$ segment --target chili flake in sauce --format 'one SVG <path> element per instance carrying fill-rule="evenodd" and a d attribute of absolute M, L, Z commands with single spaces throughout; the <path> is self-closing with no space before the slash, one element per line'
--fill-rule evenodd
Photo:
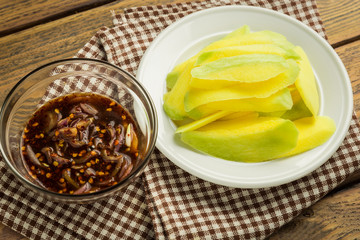
<path fill-rule="evenodd" d="M 34 113 L 24 129 L 21 145 L 21 150 L 24 163 L 30 174 L 42 187 L 55 192 L 67 194 L 83 194 L 97 191 L 116 184 L 128 176 L 139 158 L 138 147 L 138 136 L 135 123 L 131 115 L 121 105 L 109 98 L 94 93 L 74 93 L 51 100 Z"/>

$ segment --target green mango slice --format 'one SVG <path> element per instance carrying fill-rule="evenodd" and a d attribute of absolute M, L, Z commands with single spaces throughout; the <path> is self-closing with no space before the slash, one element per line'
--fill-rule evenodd
<path fill-rule="evenodd" d="M 279 117 L 292 107 L 292 103 L 291 94 L 287 90 L 283 90 L 278 92 L 277 94 L 264 99 L 265 100 L 256 101 L 253 103 L 253 98 L 248 99 L 244 101 L 240 99 L 241 100 L 229 100 L 214 102 L 202 105 L 198 107 L 193 109 L 187 113 L 189 118 L 196 120 L 200 119 L 215 113 L 220 110 L 226 110 L 237 112 L 259 112 L 261 116 L 272 117 Z M 269 103 L 265 101 L 270 100 Z M 276 110 L 281 109 L 283 110 Z"/>
<path fill-rule="evenodd" d="M 205 117 L 215 113 L 219 110 L 206 107 L 206 105 L 202 105 L 188 112 L 187 113 L 188 117 L 192 119 L 197 120 Z"/>
<path fill-rule="evenodd" d="M 293 107 L 289 110 L 285 112 L 280 116 L 285 119 L 294 120 L 298 119 L 312 116 L 312 114 L 307 107 L 301 97 L 300 94 L 296 88 L 294 89 L 292 89 L 291 92 L 293 103 Z"/>
<path fill-rule="evenodd" d="M 166 79 L 166 85 L 169 90 L 171 90 L 175 85 L 177 80 L 181 74 L 185 69 L 189 62 L 191 62 L 197 57 L 193 57 L 188 60 L 177 65 L 172 71 L 173 72 L 168 73 Z"/>
<path fill-rule="evenodd" d="M 188 91 L 191 77 L 190 73 L 195 61 L 195 59 L 192 61 L 188 62 L 184 70 L 180 75 L 173 88 L 168 92 L 164 94 L 164 101 L 163 108 L 166 113 L 171 119 L 176 120 L 181 120 L 187 117 L 187 115 L 184 108 L 184 102 L 183 100 L 185 95 Z"/>
<path fill-rule="evenodd" d="M 267 112 L 271 112 L 287 110 L 292 108 L 293 104 L 290 91 L 286 88 L 285 88 L 266 98 L 254 98 L 234 99 L 222 101 L 217 101 L 202 105 L 203 106 L 212 109 L 220 110 L 237 111 L 246 111 Z"/>
<path fill-rule="evenodd" d="M 242 112 L 234 112 L 227 115 L 217 120 L 222 121 L 236 119 L 242 120 L 246 118 L 247 119 L 255 118 L 259 117 L 259 113 L 257 112 L 246 111 Z"/>
<path fill-rule="evenodd" d="M 299 72 L 299 68 L 297 64 L 294 60 L 290 59 L 291 60 L 287 60 L 289 67 L 286 71 L 273 78 L 266 81 L 261 82 L 249 83 L 240 83 L 224 88 L 220 88 L 205 90 L 204 89 L 190 88 L 185 96 L 184 103 L 185 111 L 188 112 L 197 107 L 211 102 L 228 100 L 233 99 L 256 98 L 265 98 L 270 96 L 282 89 L 293 84 L 295 81 Z M 214 80 L 204 80 L 204 82 L 207 81 L 208 83 L 202 86 L 213 85 Z M 201 82 L 194 82 L 197 80 L 193 78 L 190 83 L 191 87 L 195 84 L 199 84 Z"/>
<path fill-rule="evenodd" d="M 197 78 L 204 79 L 236 81 L 241 82 L 258 82 L 267 80 L 276 76 L 281 73 L 285 72 L 289 67 L 287 61 L 282 57 L 277 55 L 263 54 L 249 54 L 247 55 L 241 55 L 230 57 L 225 57 L 192 69 L 191 73 L 192 77 Z"/>
<path fill-rule="evenodd" d="M 272 44 L 256 44 L 252 45 L 246 45 L 220 48 L 213 50 L 204 52 L 197 57 L 196 65 L 201 65 L 226 57 L 230 57 L 239 55 L 254 54 L 269 54 L 278 55 L 285 58 L 293 58 L 297 59 L 300 57 L 296 54 L 294 54 L 294 51 L 288 51 L 276 45 Z"/>
<path fill-rule="evenodd" d="M 222 40 L 226 40 L 232 38 L 237 38 L 245 35 L 250 33 L 250 29 L 248 25 L 243 25 L 243 26 L 231 32 L 221 39 Z"/>
<path fill-rule="evenodd" d="M 286 50 L 292 51 L 294 47 L 294 45 L 289 42 L 286 38 L 286 37 L 281 34 L 270 31 L 264 30 L 265 31 L 261 31 L 253 32 L 236 37 L 231 39 L 233 41 L 237 43 L 226 44 L 228 45 L 226 46 L 252 45 L 257 44 L 273 44 L 278 46 Z M 296 55 L 295 51 L 293 54 Z"/>
<path fill-rule="evenodd" d="M 242 121 L 237 119 L 225 121 L 216 121 L 194 131 L 182 132 L 181 137 L 182 141 L 192 147 L 210 155 L 224 159 L 233 161 L 252 162 L 257 162 L 271 160 L 291 150 L 296 147 L 298 136 L 298 131 L 293 122 L 279 118 L 258 118 L 256 119 L 246 119 Z"/>
<path fill-rule="evenodd" d="M 218 119 L 226 116 L 233 112 L 230 111 L 219 111 L 215 113 L 208 116 L 192 122 L 182 126 L 178 127 L 175 133 L 179 133 L 189 131 L 195 130 L 212 122 Z"/>
<path fill-rule="evenodd" d="M 298 90 L 305 104 L 310 111 L 314 115 L 312 116 L 317 116 L 319 109 L 319 97 L 316 83 L 314 74 L 310 63 L 308 59 L 306 54 L 301 47 L 298 46 L 293 49 L 301 56 L 301 60 L 298 61 L 300 68 L 300 72 L 298 78 L 295 83 L 296 87 Z"/>
<path fill-rule="evenodd" d="M 293 121 L 295 125 L 299 132 L 299 135 L 296 147 L 290 151 L 280 156 L 281 157 L 286 157 L 298 154 L 309 150 L 319 146 L 326 142 L 332 135 L 335 132 L 336 128 L 334 121 L 330 117 L 324 116 L 318 116 L 312 117 L 303 118 Z"/>
<path fill-rule="evenodd" d="M 192 61 L 198 57 L 202 52 L 207 51 L 213 50 L 217 48 L 223 47 L 232 46 L 236 45 L 236 41 L 232 40 L 235 38 L 235 39 L 247 34 L 250 32 L 250 28 L 246 25 L 244 25 L 244 26 L 230 33 L 221 39 L 215 42 L 214 42 L 207 46 L 197 54 L 191 58 L 179 64 L 169 73 L 168 74 L 166 78 L 166 84 L 167 88 L 171 90 L 174 86 L 177 80 L 189 62 Z"/>
<path fill-rule="evenodd" d="M 299 58 L 298 54 L 293 50 L 294 46 L 289 42 L 286 39 L 283 35 L 269 31 L 262 31 L 258 32 L 250 33 L 250 29 L 246 24 L 240 28 L 230 33 L 221 39 L 210 44 L 203 49 L 197 54 L 192 57 L 197 58 L 202 52 L 210 51 L 218 48 L 222 48 L 236 46 L 258 44 L 273 44 L 278 46 L 282 48 L 287 51 L 287 56 L 295 59 Z M 168 75 L 166 79 L 167 87 L 169 90 L 174 86 L 180 74 L 184 69 L 190 59 L 181 63 L 176 66 Z"/>

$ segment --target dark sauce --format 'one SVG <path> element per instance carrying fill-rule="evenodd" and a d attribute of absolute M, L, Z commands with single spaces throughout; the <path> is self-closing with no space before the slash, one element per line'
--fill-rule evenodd
<path fill-rule="evenodd" d="M 130 114 L 120 104 L 109 98 L 100 95 L 89 93 L 74 93 L 51 100 L 35 112 L 24 129 L 21 146 L 22 155 L 25 167 L 38 184 L 51 191 L 66 194 L 81 194 L 94 192 L 116 184 L 124 179 L 130 174 L 139 158 L 138 145 L 138 137 L 136 125 Z"/>

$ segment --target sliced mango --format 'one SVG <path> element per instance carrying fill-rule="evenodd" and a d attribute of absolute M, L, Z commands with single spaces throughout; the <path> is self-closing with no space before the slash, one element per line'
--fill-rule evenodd
<path fill-rule="evenodd" d="M 187 92 L 188 92 L 191 75 L 190 73 L 195 61 L 195 59 L 192 61 L 188 62 L 184 70 L 179 77 L 171 91 L 164 94 L 164 101 L 163 108 L 166 113 L 171 119 L 176 120 L 180 120 L 184 119 L 187 115 L 184 108 L 184 102 L 183 100 L 186 93 Z"/>
<path fill-rule="evenodd" d="M 293 105 L 291 109 L 283 113 L 284 114 L 280 116 L 285 119 L 294 120 L 298 119 L 312 116 L 312 114 L 306 106 L 300 95 L 300 94 L 296 88 L 291 90 L 292 99 L 293 101 Z"/>
<path fill-rule="evenodd" d="M 280 89 L 288 86 L 294 83 L 297 78 L 300 69 L 297 63 L 293 59 L 289 59 L 285 61 L 287 61 L 289 68 L 284 72 L 274 77 L 264 81 L 259 82 L 245 83 L 233 81 L 223 80 L 214 80 L 194 78 L 191 79 L 190 85 L 192 88 L 205 89 L 213 89 L 220 90 L 218 89 L 229 87 L 229 89 L 233 89 L 236 91 L 247 92 L 246 96 L 254 96 L 263 97 L 271 94 Z"/>
<path fill-rule="evenodd" d="M 295 83 L 296 87 L 298 90 L 305 104 L 312 114 L 315 116 L 318 114 L 319 108 L 319 97 L 317 89 L 315 77 L 310 63 L 305 53 L 301 47 L 298 46 L 293 49 L 300 55 L 301 59 L 298 62 L 300 68 L 300 72 L 298 78 Z"/>
<path fill-rule="evenodd" d="M 243 120 L 248 119 L 254 119 L 258 117 L 260 115 L 256 112 L 242 112 L 222 111 L 218 111 L 216 112 L 211 114 L 195 121 L 184 124 L 182 126 L 178 127 L 175 133 L 179 133 L 188 131 L 192 131 L 197 129 L 217 120 L 222 121 L 230 120 L 235 119 Z"/>
<path fill-rule="evenodd" d="M 259 113 L 257 112 L 245 111 L 247 112 L 234 112 L 219 119 L 219 121 L 222 121 L 236 119 L 245 119 L 255 118 L 259 117 Z"/>
<path fill-rule="evenodd" d="M 187 113 L 188 117 L 192 119 L 197 120 L 205 117 L 215 113 L 220 110 L 218 110 L 205 107 L 207 106 L 205 105 L 201 106 L 200 106 L 188 112 Z"/>
<path fill-rule="evenodd" d="M 264 117 L 280 117 L 286 112 L 290 110 L 284 110 L 282 111 L 266 112 L 261 112 L 260 111 L 259 116 Z"/>
<path fill-rule="evenodd" d="M 219 48 L 226 47 L 235 46 L 239 45 L 238 39 L 242 38 L 244 36 L 249 34 L 250 32 L 250 28 L 246 25 L 244 25 L 244 26 L 228 34 L 224 37 L 219 40 L 212 43 L 202 49 L 197 56 L 198 56 L 203 52 L 213 50 Z"/>
<path fill-rule="evenodd" d="M 236 46 L 258 44 L 274 44 L 286 50 L 288 57 L 297 58 L 299 57 L 297 53 L 291 49 L 294 47 L 291 43 L 287 41 L 285 37 L 280 34 L 269 31 L 262 31 L 258 32 L 250 33 L 250 28 L 245 24 L 244 26 L 230 33 L 221 39 L 210 44 L 203 49 L 197 54 L 192 58 L 197 58 L 201 53 L 219 48 L 229 47 Z M 179 74 L 184 68 L 190 59 L 181 63 L 176 66 L 168 75 L 166 80 L 168 89 L 171 89 L 175 84 L 180 74 Z"/>
<path fill-rule="evenodd" d="M 294 83 L 297 77 L 299 71 L 299 67 L 294 60 L 287 60 L 290 67 L 286 72 L 282 73 L 275 77 L 266 81 L 261 82 L 249 83 L 240 83 L 224 88 L 212 89 L 206 90 L 202 89 L 190 88 L 188 93 L 186 93 L 184 101 L 185 111 L 189 112 L 193 109 L 201 105 L 206 104 L 211 102 L 229 100 L 233 99 L 256 98 L 263 98 L 268 97 L 272 95 L 281 89 L 285 88 L 290 85 Z M 201 86 L 212 86 L 211 83 L 216 80 L 204 80 L 203 82 L 207 81 L 208 83 Z M 196 84 L 200 84 L 200 82 L 193 78 L 190 83 L 192 87 L 194 83 Z"/>
<path fill-rule="evenodd" d="M 239 55 L 254 54 L 271 54 L 278 55 L 285 58 L 298 58 L 293 53 L 286 50 L 280 47 L 273 44 L 256 44 L 252 45 L 235 46 L 231 47 L 220 48 L 213 50 L 204 52 L 197 57 L 196 65 L 202 65 L 216 60 L 222 58 L 226 57 L 230 57 Z"/>
<path fill-rule="evenodd" d="M 179 126 L 176 132 L 181 135 L 181 140 L 188 145 L 213 156 L 234 161 L 253 162 L 266 161 L 276 158 L 291 156 L 309 150 L 322 144 L 329 139 L 335 130 L 334 121 L 330 118 L 317 116 L 319 109 L 319 98 L 314 74 L 306 54 L 300 47 L 294 47 L 283 35 L 269 31 L 250 32 L 249 26 L 243 26 L 219 40 L 205 47 L 197 54 L 174 68 L 168 75 L 166 81 L 169 92 L 164 95 L 164 109 L 168 116 Z"/>
<path fill-rule="evenodd" d="M 294 123 L 299 132 L 298 141 L 296 147 L 292 150 L 280 156 L 281 157 L 286 157 L 298 154 L 309 150 L 321 145 L 327 141 L 332 135 L 335 132 L 336 128 L 334 121 L 330 118 L 326 116 L 318 116 L 314 117 L 310 117 L 299 119 L 294 121 Z"/>
<path fill-rule="evenodd" d="M 298 131 L 294 124 L 290 121 L 279 118 L 259 118 L 255 119 L 240 121 L 237 119 L 225 121 L 216 121 L 194 131 L 185 132 L 181 134 L 181 140 L 185 143 L 194 148 L 213 156 L 233 161 L 254 162 L 258 162 L 273 159 L 280 155 L 290 151 L 296 146 L 298 135 Z"/>
<path fill-rule="evenodd" d="M 242 55 L 230 57 L 222 58 L 217 60 L 192 69 L 191 73 L 192 77 L 196 78 L 205 79 L 215 79 L 232 81 L 247 82 L 255 82 L 264 81 L 274 77 L 281 73 L 286 71 L 289 67 L 289 66 L 285 59 L 277 55 L 263 54 L 249 54 L 247 55 Z"/>
<path fill-rule="evenodd" d="M 193 119 L 194 120 L 198 120 L 202 118 L 206 117 L 219 111 L 215 109 L 209 108 L 205 105 L 204 105 L 196 108 L 189 112 L 187 112 L 189 118 Z M 238 111 L 240 112 L 235 112 L 228 115 L 224 117 L 219 119 L 220 120 L 227 120 L 239 118 L 244 117 L 258 117 L 259 115 L 259 113 L 258 112 L 250 111 Z"/>
<path fill-rule="evenodd" d="M 220 80 L 217 79 L 215 80 L 204 79 L 194 78 L 194 76 L 191 80 L 190 85 L 192 88 L 203 89 L 209 89 L 207 90 L 215 89 L 219 89 L 233 86 L 241 83 L 236 81 Z M 248 83 L 244 83 L 242 84 L 246 84 Z"/>
<path fill-rule="evenodd" d="M 272 43 L 277 45 L 287 50 L 292 50 L 295 46 L 287 40 L 285 36 L 279 33 L 267 30 L 262 31 L 254 32 L 254 35 L 258 38 L 267 38 L 271 39 Z M 294 54 L 296 54 L 295 52 Z"/>
<path fill-rule="evenodd" d="M 172 71 L 173 72 L 168 73 L 166 79 L 166 85 L 169 90 L 171 90 L 175 85 L 177 80 L 181 74 L 185 69 L 189 62 L 190 62 L 197 58 L 195 57 L 189 59 L 188 60 L 181 63 L 176 66 Z"/>
<path fill-rule="evenodd" d="M 214 42 L 207 46 L 197 54 L 196 55 L 181 63 L 176 66 L 175 67 L 170 73 L 168 73 L 166 80 L 166 84 L 168 89 L 172 89 L 175 84 L 181 73 L 185 68 L 187 64 L 197 58 L 202 52 L 207 51 L 213 50 L 217 48 L 224 47 L 235 46 L 237 43 L 235 39 L 247 34 L 250 32 L 250 28 L 246 25 L 244 25 L 244 26 L 230 33 L 223 38 L 219 40 Z"/>
<path fill-rule="evenodd" d="M 178 127 L 175 133 L 179 133 L 189 131 L 195 130 L 212 122 L 218 119 L 228 115 L 233 112 L 229 111 L 219 111 L 206 117 L 192 122 L 182 126 Z"/>
<path fill-rule="evenodd" d="M 237 112 L 240 111 L 249 111 L 266 112 L 270 112 L 286 110 L 291 109 L 293 103 L 292 102 L 290 91 L 286 88 L 266 98 L 254 98 L 236 99 L 221 101 L 212 102 L 199 106 L 204 109 L 225 110 Z"/>
<path fill-rule="evenodd" d="M 292 102 L 291 95 L 288 89 L 284 89 L 266 98 L 254 98 L 236 99 L 220 101 L 212 102 L 199 106 L 186 113 L 191 118 L 197 120 L 204 117 L 208 116 L 220 110 L 225 110 L 237 112 L 252 111 L 262 112 L 262 116 L 281 116 L 287 110 L 291 109 L 293 103 Z M 274 110 L 277 114 L 271 114 Z"/>
<path fill-rule="evenodd" d="M 265 31 L 252 32 L 247 34 L 242 35 L 236 38 L 234 38 L 230 39 L 237 43 L 229 44 L 227 44 L 228 46 L 232 45 L 233 46 L 245 45 L 264 44 L 274 44 L 286 50 L 292 51 L 293 47 L 295 46 L 288 41 L 287 41 L 286 37 L 278 33 L 277 33 L 270 31 L 265 30 Z M 296 55 L 296 52 L 292 54 Z"/>
<path fill-rule="evenodd" d="M 243 26 L 231 32 L 221 39 L 222 40 L 226 40 L 232 38 L 237 38 L 245 35 L 249 33 L 250 33 L 250 29 L 248 25 L 243 25 Z"/>

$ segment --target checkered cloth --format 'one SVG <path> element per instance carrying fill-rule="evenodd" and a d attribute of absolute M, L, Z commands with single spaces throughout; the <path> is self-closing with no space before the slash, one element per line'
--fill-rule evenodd
<path fill-rule="evenodd" d="M 257 189 L 240 189 L 221 186 L 202 180 L 189 174 L 176 166 L 157 150 L 152 154 L 150 162 L 143 174 L 123 191 L 109 199 L 86 205 L 68 205 L 55 203 L 42 198 L 24 188 L 6 168 L 4 162 L 0 160 L 0 221 L 29 238 L 34 239 L 189 239 L 263 239 L 299 214 L 304 209 L 313 204 L 338 185 L 352 173 L 360 168 L 360 139 L 359 126 L 354 114 L 347 136 L 338 150 L 327 162 L 314 172 L 296 181 L 276 187 Z M 216 6 L 234 4 L 260 6 L 282 12 L 298 19 L 311 27 L 323 37 L 326 37 L 314 0 L 299 1 L 285 0 L 206 0 L 208 1 L 169 5 L 129 8 L 122 14 L 113 13 L 115 26 L 111 28 L 103 28 L 78 52 L 77 57 L 95 58 L 108 61 L 134 74 L 145 51 L 151 42 L 164 28 L 184 16 L 196 11 Z"/>

